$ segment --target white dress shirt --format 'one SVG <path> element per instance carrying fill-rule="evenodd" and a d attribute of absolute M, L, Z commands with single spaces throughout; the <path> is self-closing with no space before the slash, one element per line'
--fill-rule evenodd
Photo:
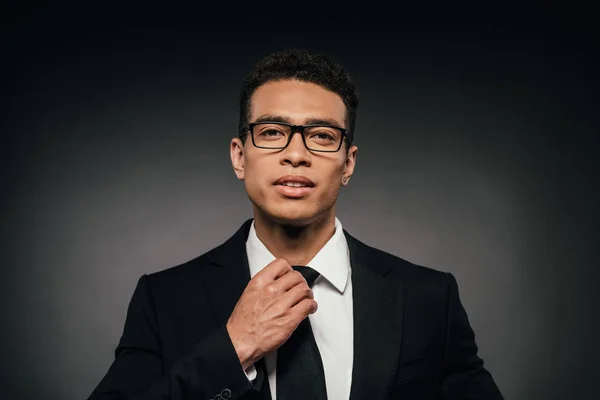
<path fill-rule="evenodd" d="M 322 359 L 328 399 L 337 400 L 349 399 L 353 362 L 353 317 L 351 268 L 347 243 L 340 221 L 335 217 L 335 233 L 307 265 L 320 273 L 312 287 L 314 298 L 318 304 L 318 310 L 309 316 L 316 343 Z M 246 245 L 251 278 L 276 259 L 257 236 L 253 220 Z M 276 400 L 276 378 L 277 350 L 265 354 L 265 362 L 272 399 Z M 251 365 L 245 372 L 251 381 L 257 376 L 255 366 Z"/>

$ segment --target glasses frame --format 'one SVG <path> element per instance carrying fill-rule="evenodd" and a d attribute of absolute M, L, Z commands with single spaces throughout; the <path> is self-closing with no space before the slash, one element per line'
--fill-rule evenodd
<path fill-rule="evenodd" d="M 335 126 L 319 124 L 297 125 L 276 121 L 262 121 L 250 123 L 242 128 L 239 133 L 240 139 L 243 135 L 243 134 L 249 131 L 254 146 L 258 148 L 266 149 L 279 150 L 287 148 L 291 141 L 295 133 L 300 132 L 302 140 L 306 149 L 310 151 L 332 153 L 339 151 L 345 138 L 349 141 L 348 132 L 346 129 Z M 292 129 L 291 133 L 285 146 L 279 147 L 265 147 L 256 145 L 254 138 L 253 128 L 258 125 L 262 125 L 265 124 L 275 124 L 289 127 Z M 304 130 L 311 127 L 323 127 L 332 128 L 340 131 L 342 135 L 338 148 L 335 150 L 320 150 L 312 149 L 307 146 L 304 134 Z"/>

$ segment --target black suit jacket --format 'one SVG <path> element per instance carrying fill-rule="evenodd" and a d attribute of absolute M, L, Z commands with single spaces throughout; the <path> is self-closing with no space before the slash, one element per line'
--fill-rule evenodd
<path fill-rule="evenodd" d="M 242 368 L 225 327 L 227 321 L 250 278 L 245 245 L 252 220 L 250 219 L 225 243 L 203 255 L 182 265 L 141 277 L 130 302 L 123 333 L 115 352 L 115 359 L 108 372 L 90 396 L 90 400 L 125 399 L 195 399 L 270 399 L 268 380 L 262 372 L 254 387 L 250 384 Z M 489 400 L 502 399 L 500 392 L 477 354 L 477 346 L 465 311 L 459 299 L 457 284 L 452 275 L 412 264 L 395 256 L 365 245 L 344 231 L 349 247 L 353 281 L 354 355 L 350 400 L 373 399 L 474 399 Z"/>

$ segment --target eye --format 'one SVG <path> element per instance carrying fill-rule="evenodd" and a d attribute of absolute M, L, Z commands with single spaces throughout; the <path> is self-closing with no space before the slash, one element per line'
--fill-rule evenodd
<path fill-rule="evenodd" d="M 334 140 L 334 138 L 331 134 L 324 132 L 320 132 L 313 135 L 313 137 L 317 139 L 328 140 Z"/>
<path fill-rule="evenodd" d="M 283 133 L 282 132 L 275 129 L 267 129 L 263 131 L 259 134 L 266 136 L 272 136 L 283 135 Z"/>
<path fill-rule="evenodd" d="M 337 130 L 330 128 L 322 127 L 311 129 L 308 136 L 311 140 L 321 142 L 333 142 L 337 141 L 340 134 Z"/>
<path fill-rule="evenodd" d="M 261 137 L 265 139 L 276 139 L 286 137 L 286 133 L 284 128 L 280 126 L 273 124 L 266 124 L 262 125 L 256 125 L 256 133 Z"/>

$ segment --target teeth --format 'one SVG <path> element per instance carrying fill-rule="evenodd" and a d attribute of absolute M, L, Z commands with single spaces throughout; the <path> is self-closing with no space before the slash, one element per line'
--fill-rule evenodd
<path fill-rule="evenodd" d="M 286 182 L 282 184 L 287 186 L 294 187 L 302 187 L 307 186 L 298 182 Z"/>

